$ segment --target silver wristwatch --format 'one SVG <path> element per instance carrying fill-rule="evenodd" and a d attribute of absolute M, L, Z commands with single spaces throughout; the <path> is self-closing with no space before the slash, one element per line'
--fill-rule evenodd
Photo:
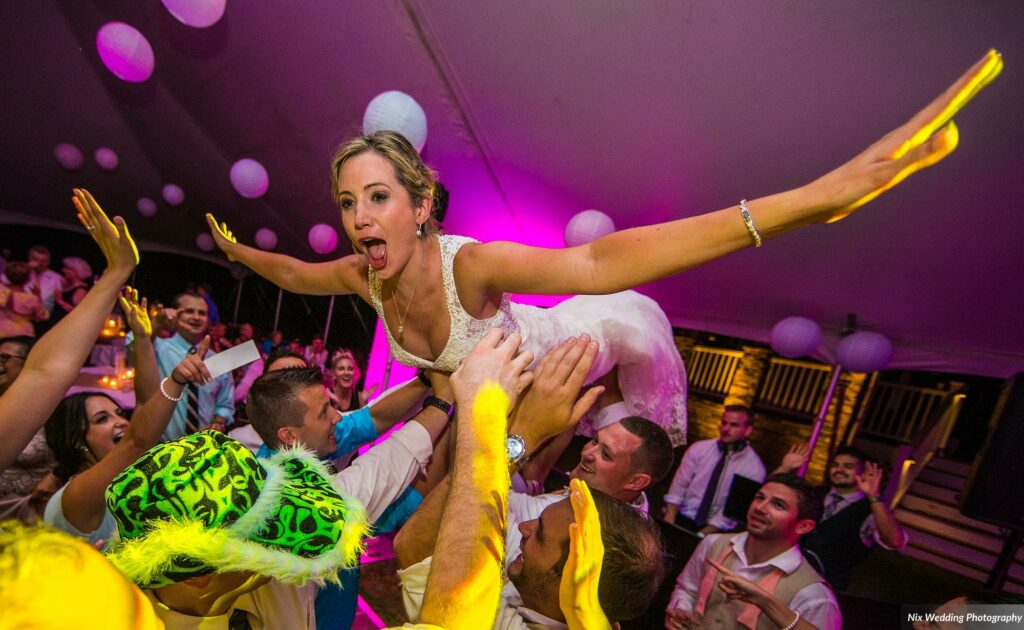
<path fill-rule="evenodd" d="M 513 434 L 506 437 L 505 445 L 510 464 L 518 464 L 523 463 L 528 459 L 526 451 L 526 445 L 524 440 L 521 436 Z"/>

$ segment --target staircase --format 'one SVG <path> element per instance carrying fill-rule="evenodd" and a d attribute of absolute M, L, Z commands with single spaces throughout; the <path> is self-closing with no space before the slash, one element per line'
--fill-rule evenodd
<path fill-rule="evenodd" d="M 966 464 L 936 457 L 919 474 L 896 508 L 894 514 L 908 532 L 911 540 L 902 553 L 984 583 L 996 561 L 1003 544 L 1003 538 L 999 527 L 969 518 L 959 513 L 958 496 L 963 487 L 970 467 Z M 1005 588 L 1007 592 L 1024 593 L 1024 546 L 1018 552 L 1009 573 Z"/>

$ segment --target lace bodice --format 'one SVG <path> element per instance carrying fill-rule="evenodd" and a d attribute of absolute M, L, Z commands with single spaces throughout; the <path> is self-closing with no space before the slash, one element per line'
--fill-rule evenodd
<path fill-rule="evenodd" d="M 368 272 L 369 290 L 371 303 L 385 327 L 392 355 L 402 364 L 416 367 L 452 372 L 457 368 L 460 360 L 467 355 L 488 329 L 500 327 L 508 334 L 519 330 L 519 326 L 512 312 L 511 304 L 507 295 L 503 295 L 497 313 L 488 319 L 476 319 L 464 310 L 458 296 L 453 269 L 455 255 L 464 244 L 478 242 L 471 238 L 451 235 L 439 235 L 442 277 L 446 304 L 451 323 L 449 337 L 445 347 L 439 356 L 432 362 L 407 352 L 394 338 L 385 318 L 381 296 L 381 281 L 371 267 Z"/>

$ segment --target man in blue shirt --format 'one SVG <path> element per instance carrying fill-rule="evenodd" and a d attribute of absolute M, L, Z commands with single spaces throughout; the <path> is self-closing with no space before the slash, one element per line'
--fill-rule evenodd
<path fill-rule="evenodd" d="M 176 296 L 174 305 L 176 310 L 172 321 L 176 332 L 171 338 L 158 338 L 154 340 L 156 355 L 161 377 L 168 377 L 181 360 L 201 342 L 209 324 L 207 303 L 201 296 L 193 292 L 187 292 Z M 229 372 L 214 379 L 197 390 L 199 424 L 195 429 L 200 430 L 210 428 L 222 431 L 232 422 L 234 413 L 234 385 Z M 193 431 L 188 429 L 188 392 L 176 406 L 163 437 L 165 441 L 178 439 Z M 216 354 L 209 351 L 204 359 Z"/>
<path fill-rule="evenodd" d="M 273 369 L 252 383 L 247 400 L 247 410 L 252 426 L 264 441 L 257 454 L 258 458 L 271 457 L 278 449 L 300 444 L 313 451 L 323 460 L 330 461 L 345 457 L 360 446 L 374 440 L 418 409 L 429 388 L 418 378 L 384 392 L 372 405 L 343 414 L 333 407 L 322 385 L 322 373 L 316 367 L 290 367 L 277 370 Z M 314 603 L 318 627 L 349 628 L 354 618 L 358 591 L 358 569 L 346 569 L 340 573 L 341 583 L 322 586 Z M 405 522 L 422 501 L 422 495 L 410 486 L 381 513 L 374 523 L 373 534 L 389 533 Z M 421 408 L 449 413 L 454 399 L 446 378 L 435 378 L 435 390 Z M 382 481 L 390 477 L 384 470 L 377 475 Z"/>

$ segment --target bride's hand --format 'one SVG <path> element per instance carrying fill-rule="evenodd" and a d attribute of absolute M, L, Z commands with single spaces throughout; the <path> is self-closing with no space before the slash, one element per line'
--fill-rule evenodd
<path fill-rule="evenodd" d="M 227 256 L 230 261 L 236 261 L 235 257 L 231 254 L 231 247 L 237 243 L 237 239 L 229 229 L 225 223 L 218 223 L 211 213 L 206 213 L 206 219 L 212 235 L 216 244 Z"/>
<path fill-rule="evenodd" d="M 809 185 L 808 189 L 813 191 L 813 205 L 820 205 L 822 211 L 821 220 L 827 222 L 837 221 L 899 183 L 914 172 L 937 163 L 953 151 L 959 142 L 958 130 L 951 118 L 982 89 L 998 76 L 1003 66 L 1002 56 L 996 51 L 991 50 L 938 97 L 904 124 L 887 134 L 853 159 Z"/>

